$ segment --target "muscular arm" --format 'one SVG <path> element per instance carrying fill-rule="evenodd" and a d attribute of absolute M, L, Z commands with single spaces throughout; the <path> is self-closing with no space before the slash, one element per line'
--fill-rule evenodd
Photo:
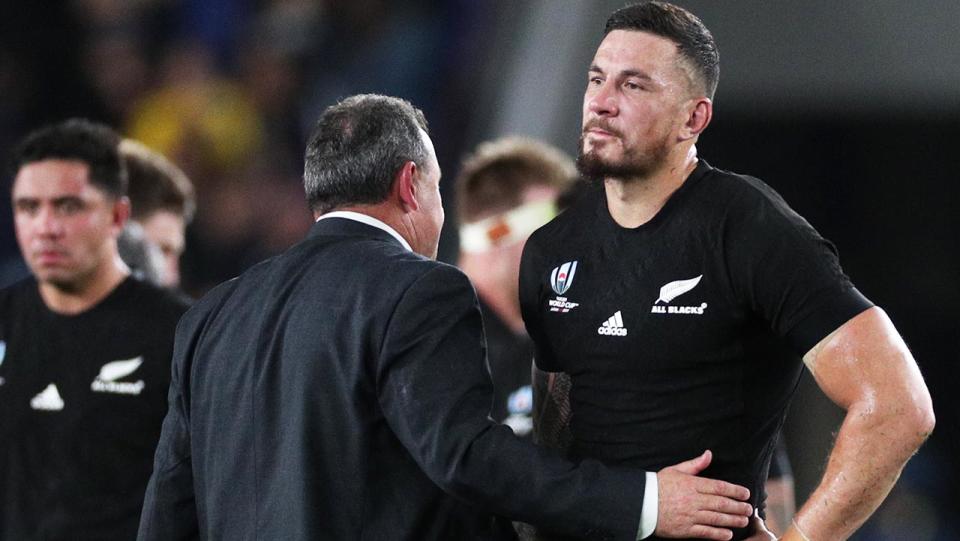
<path fill-rule="evenodd" d="M 795 521 L 783 539 L 836 540 L 847 539 L 877 508 L 892 488 L 906 462 L 930 434 L 935 423 L 930 396 L 915 361 L 887 315 L 880 308 L 871 308 L 851 319 L 819 343 L 804 356 L 805 363 L 826 395 L 847 412 L 820 484 L 796 516 Z"/>

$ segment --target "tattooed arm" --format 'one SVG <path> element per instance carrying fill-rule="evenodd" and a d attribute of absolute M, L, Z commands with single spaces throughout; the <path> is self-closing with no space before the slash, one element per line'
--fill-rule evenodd
<path fill-rule="evenodd" d="M 546 447 L 563 450 L 567 449 L 571 441 L 571 437 L 569 424 L 571 416 L 569 397 L 571 385 L 571 380 L 568 374 L 560 372 L 543 372 L 533 365 L 532 370 L 533 392 L 533 431 L 535 443 Z"/>

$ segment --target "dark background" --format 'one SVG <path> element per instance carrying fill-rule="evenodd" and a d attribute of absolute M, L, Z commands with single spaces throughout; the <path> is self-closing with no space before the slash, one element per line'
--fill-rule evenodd
<path fill-rule="evenodd" d="M 574 153 L 586 70 L 609 12 L 624 3 L 620 0 L 434 1 L 342 0 L 74 0 L 0 3 L 0 153 L 34 127 L 71 116 L 84 116 L 108 123 L 172 157 L 198 185 L 198 215 L 190 230 L 183 271 L 185 289 L 195 295 L 296 241 L 311 224 L 300 186 L 302 148 L 313 123 L 324 107 L 354 92 L 378 92 L 407 97 L 426 112 L 444 173 L 443 192 L 448 203 L 461 156 L 482 140 L 509 134 L 536 136 Z M 960 288 L 958 154 L 960 143 L 960 2 L 871 0 L 679 1 L 702 18 L 718 40 L 722 66 L 714 120 L 697 147 L 711 165 L 763 178 L 840 250 L 842 265 L 864 294 L 887 310 L 915 354 L 933 394 L 938 423 L 932 439 L 911 462 L 888 501 L 855 540 L 960 540 L 959 407 L 957 398 Z M 786 436 L 802 503 L 818 479 L 842 414 L 806 379 L 792 408 Z M 9 173 L 5 171 L 0 209 L 0 283 L 22 275 L 9 209 Z M 456 258 L 453 208 L 448 208 L 440 258 Z"/>

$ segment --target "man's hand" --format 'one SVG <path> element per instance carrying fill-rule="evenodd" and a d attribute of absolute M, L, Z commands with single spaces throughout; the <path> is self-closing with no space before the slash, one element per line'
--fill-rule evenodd
<path fill-rule="evenodd" d="M 659 496 L 658 521 L 654 534 L 660 537 L 673 538 L 699 538 L 723 541 L 731 539 L 733 534 L 729 527 L 746 527 L 753 510 L 752 506 L 744 501 L 749 499 L 750 493 L 746 488 L 725 482 L 695 476 L 708 467 L 712 459 L 712 453 L 708 450 L 696 458 L 661 470 L 657 473 Z"/>

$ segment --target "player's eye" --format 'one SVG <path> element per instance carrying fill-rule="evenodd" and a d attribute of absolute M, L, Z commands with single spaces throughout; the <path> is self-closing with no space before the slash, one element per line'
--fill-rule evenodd
<path fill-rule="evenodd" d="M 17 213 L 21 213 L 31 215 L 36 214 L 39 207 L 38 202 L 34 201 L 23 200 L 19 200 L 15 202 L 15 209 Z"/>
<path fill-rule="evenodd" d="M 81 201 L 74 199 L 67 199 L 58 202 L 56 206 L 58 212 L 67 215 L 74 214 L 78 212 L 83 209 L 83 205 Z"/>

